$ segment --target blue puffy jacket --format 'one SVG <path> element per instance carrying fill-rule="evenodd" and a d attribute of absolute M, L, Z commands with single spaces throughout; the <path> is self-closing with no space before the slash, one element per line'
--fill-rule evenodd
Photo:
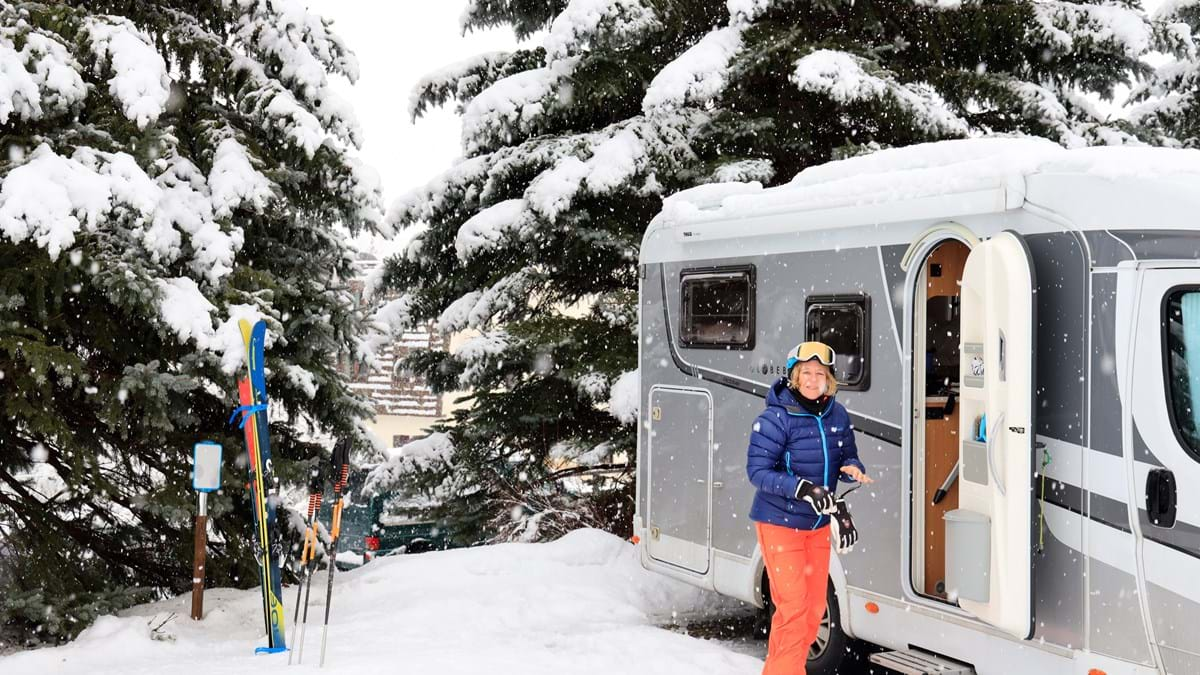
<path fill-rule="evenodd" d="M 807 502 L 794 498 L 801 478 L 828 487 L 836 486 L 837 479 L 852 482 L 848 476 L 840 473 L 841 466 L 853 465 L 866 472 L 859 458 L 849 417 L 844 407 L 831 397 L 820 415 L 815 415 L 802 408 L 783 377 L 770 388 L 766 398 L 766 408 L 753 424 L 747 455 L 747 475 L 757 489 L 749 517 L 754 521 L 801 529 L 815 529 L 828 523 L 828 516 L 818 515 Z"/>

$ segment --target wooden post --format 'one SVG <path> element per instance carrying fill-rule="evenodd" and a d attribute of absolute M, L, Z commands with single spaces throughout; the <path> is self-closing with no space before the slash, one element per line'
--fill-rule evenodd
<path fill-rule="evenodd" d="M 193 581 L 191 616 L 192 620 L 201 620 L 203 616 L 203 598 L 205 571 L 207 536 L 206 529 L 207 516 L 206 492 L 199 492 L 199 513 L 195 519 Z"/>

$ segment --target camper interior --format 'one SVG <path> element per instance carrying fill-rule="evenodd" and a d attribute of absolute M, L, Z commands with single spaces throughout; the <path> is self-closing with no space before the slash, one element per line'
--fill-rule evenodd
<path fill-rule="evenodd" d="M 934 248 L 924 262 L 914 297 L 914 354 L 925 354 L 924 358 L 914 358 L 913 402 L 924 400 L 924 405 L 916 405 L 914 425 L 912 512 L 912 584 L 915 591 L 931 598 L 946 599 L 945 573 L 946 545 L 944 513 L 958 508 L 959 496 L 955 474 L 959 453 L 959 373 L 961 282 L 970 248 L 956 240 L 946 240 Z"/>

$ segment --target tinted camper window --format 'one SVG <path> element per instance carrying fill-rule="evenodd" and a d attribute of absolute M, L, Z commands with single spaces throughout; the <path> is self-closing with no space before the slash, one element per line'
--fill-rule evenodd
<path fill-rule="evenodd" d="M 862 391 L 869 387 L 869 298 L 865 295 L 847 296 L 811 296 L 806 299 L 806 339 L 823 342 L 831 346 L 836 354 L 836 374 L 840 388 Z"/>
<path fill-rule="evenodd" d="M 1164 308 L 1163 326 L 1165 333 L 1165 363 L 1168 394 L 1170 401 L 1168 408 L 1177 437 L 1194 458 L 1200 460 L 1200 376 L 1200 287 L 1173 291 L 1168 294 Z"/>
<path fill-rule="evenodd" d="M 753 266 L 684 270 L 681 276 L 681 342 L 685 347 L 753 349 L 754 339 L 755 278 Z"/>

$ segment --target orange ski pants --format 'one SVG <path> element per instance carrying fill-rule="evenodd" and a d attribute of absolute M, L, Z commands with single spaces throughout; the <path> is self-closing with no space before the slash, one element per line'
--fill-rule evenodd
<path fill-rule="evenodd" d="M 767 657 L 762 675 L 805 675 L 807 657 L 826 609 L 827 581 L 831 550 L 830 535 L 828 525 L 815 530 L 800 530 L 763 523 L 755 523 L 758 538 L 769 580 L 770 594 L 776 609 L 771 625 Z"/>

